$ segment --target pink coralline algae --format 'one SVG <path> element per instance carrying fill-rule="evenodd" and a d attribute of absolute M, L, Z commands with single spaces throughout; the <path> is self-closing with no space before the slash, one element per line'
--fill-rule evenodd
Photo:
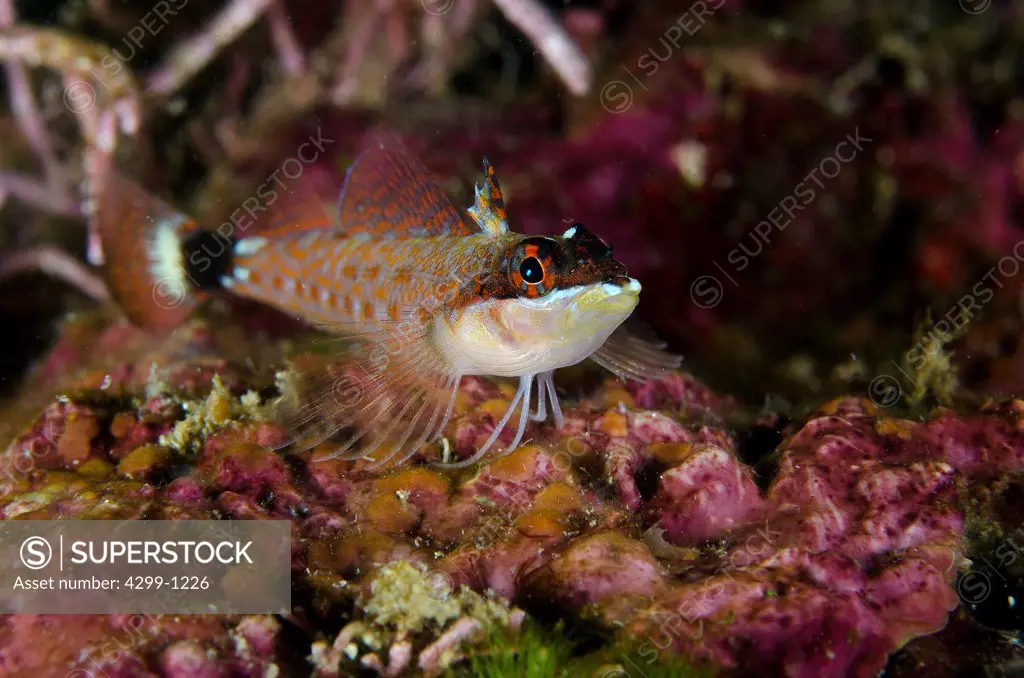
<path fill-rule="evenodd" d="M 462 609 L 419 635 L 379 627 L 362 611 L 372 579 L 388 563 L 408 562 L 455 593 L 463 586 L 509 606 L 497 618 L 518 621 L 521 610 L 587 618 L 634 645 L 622 661 L 640 666 L 664 654 L 676 654 L 742 675 L 873 676 L 907 642 L 942 629 L 957 604 L 956 577 L 966 569 L 965 515 L 958 487 L 1021 470 L 1024 404 L 1013 400 L 967 416 L 942 409 L 925 422 L 887 416 L 865 400 L 845 397 L 822 406 L 768 455 L 774 470 L 757 472 L 737 456 L 736 404 L 681 373 L 648 384 L 626 386 L 612 379 L 583 391 L 577 404 L 566 401 L 564 428 L 531 423 L 524 447 L 455 474 L 426 464 L 443 453 L 438 447 L 405 467 L 369 473 L 362 462 L 325 459 L 318 449 L 295 456 L 276 452 L 284 433 L 265 413 L 265 401 L 246 388 L 243 367 L 224 361 L 234 386 L 204 370 L 211 344 L 205 331 L 192 331 L 161 351 L 162 374 L 181 375 L 196 400 L 180 401 L 174 380 L 161 383 L 163 393 L 130 401 L 65 397 L 51 405 L 6 449 L 0 511 L 5 518 L 287 519 L 293 521 L 293 576 L 299 614 L 287 626 L 308 649 L 321 625 L 340 614 L 349 626 L 342 648 L 326 630 L 327 645 L 296 659 L 275 643 L 280 622 L 267 617 L 151 621 L 155 630 L 105 665 L 108 675 L 257 675 L 269 665 L 306 666 L 312 656 L 322 675 L 334 675 L 354 661 L 367 670 L 386 672 L 390 662 L 432 671 L 469 653 L 482 621 Z M 118 631 L 100 618 L 10 617 L 0 624 L 0 653 L 42 677 L 87 660 Z M 449 430 L 450 454 L 462 458 L 488 433 L 507 402 L 508 390 L 484 378 L 466 379 Z M 32 627 L 69 638 L 51 661 L 35 652 Z M 243 627 L 260 629 L 260 642 L 230 643 Z"/>
<path fill-rule="evenodd" d="M 864 399 L 849 397 L 827 402 L 787 435 L 755 468 L 737 456 L 740 407 L 683 373 L 638 386 L 607 379 L 565 403 L 565 426 L 530 422 L 525 447 L 456 474 L 429 466 L 444 452 L 427 448 L 411 465 L 371 473 L 363 462 L 326 459 L 319 449 L 293 456 L 276 451 L 285 433 L 267 414 L 267 398 L 248 387 L 261 379 L 227 358 L 211 358 L 217 344 L 203 322 L 195 322 L 173 343 L 147 346 L 143 360 L 162 364 L 159 381 L 116 383 L 117 397 L 100 395 L 113 385 L 98 372 L 72 370 L 79 384 L 47 406 L 6 449 L 0 511 L 4 518 L 289 519 L 294 524 L 292 568 L 298 606 L 306 610 L 288 628 L 312 644 L 317 627 L 338 614 L 347 620 L 345 643 L 331 642 L 307 653 L 325 676 L 343 672 L 353 652 L 363 669 L 384 671 L 395 662 L 436 669 L 467 654 L 481 622 L 456 609 L 427 636 L 382 630 L 360 611 L 374 577 L 387 563 L 408 562 L 456 593 L 463 586 L 509 605 L 499 619 L 554 608 L 562 618 L 583 617 L 635 644 L 626 659 L 638 667 L 667 651 L 741 675 L 873 676 L 908 642 L 943 628 L 957 603 L 956 582 L 967 566 L 963 485 L 987 482 L 1021 469 L 1024 403 L 1013 399 L 967 415 L 941 409 L 924 422 L 888 416 Z M 196 618 L 186 635 L 172 619 L 149 620 L 155 631 L 103 666 L 110 675 L 240 675 L 303 663 L 274 643 L 281 622 L 255 618 Z M 118 630 L 93 617 L 84 624 L 53 618 L 9 618 L 0 625 L 0 653 L 43 676 L 86 659 Z M 486 379 L 467 377 L 457 401 L 447 454 L 464 458 L 490 431 L 507 404 L 508 388 Z M 60 659 L 45 660 L 27 645 L 26 624 L 69 636 Z M 227 639 L 244 626 L 262 630 L 243 655 Z M 127 374 L 115 364 L 105 374 Z"/>

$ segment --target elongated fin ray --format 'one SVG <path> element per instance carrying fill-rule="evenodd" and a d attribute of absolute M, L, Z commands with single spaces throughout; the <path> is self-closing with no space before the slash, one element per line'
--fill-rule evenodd
<path fill-rule="evenodd" d="M 533 380 L 535 375 L 529 374 L 520 377 L 520 382 L 516 393 L 502 417 L 497 423 L 488 438 L 472 456 L 457 462 L 441 463 L 437 466 L 448 468 L 463 468 L 479 462 L 497 440 L 515 411 L 519 411 L 517 430 L 513 439 L 505 448 L 503 454 L 511 452 L 518 446 L 522 439 L 530 416 L 530 404 Z"/>

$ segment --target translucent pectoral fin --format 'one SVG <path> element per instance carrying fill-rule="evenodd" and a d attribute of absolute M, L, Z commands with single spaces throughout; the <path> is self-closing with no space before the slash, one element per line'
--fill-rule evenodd
<path fill-rule="evenodd" d="M 619 327 L 591 357 L 595 362 L 623 379 L 639 381 L 665 376 L 672 370 L 680 367 L 682 363 L 682 356 L 675 355 L 665 350 L 665 344 L 652 338 L 641 337 L 638 329 Z"/>
<path fill-rule="evenodd" d="M 389 463 L 399 464 L 416 454 L 424 444 L 439 437 L 451 416 L 460 377 L 449 372 L 445 363 L 427 342 L 393 338 L 380 342 L 359 341 L 339 356 L 334 356 L 329 364 L 296 369 L 288 397 L 282 399 L 281 419 L 290 434 L 288 446 L 295 452 L 307 450 L 326 443 L 327 454 L 318 458 L 363 459 L 371 470 Z"/>

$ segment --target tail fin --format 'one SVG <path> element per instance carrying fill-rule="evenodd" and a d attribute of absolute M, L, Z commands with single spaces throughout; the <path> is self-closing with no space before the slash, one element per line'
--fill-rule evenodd
<path fill-rule="evenodd" d="M 115 299 L 132 322 L 146 329 L 168 330 L 182 323 L 202 300 L 203 290 L 219 286 L 220 276 L 230 265 L 232 244 L 216 233 L 201 231 L 195 221 L 149 193 L 133 182 L 115 172 L 110 172 L 95 214 L 95 227 L 100 237 L 106 263 L 108 284 Z"/>

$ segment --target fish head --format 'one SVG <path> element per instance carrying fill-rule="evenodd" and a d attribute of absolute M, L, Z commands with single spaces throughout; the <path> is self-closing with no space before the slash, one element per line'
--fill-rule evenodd
<path fill-rule="evenodd" d="M 614 257 L 611 247 L 581 224 L 576 224 L 559 236 L 512 235 L 493 271 L 478 286 L 475 300 L 464 307 L 441 332 L 440 341 L 458 362 L 457 368 L 464 374 L 488 374 L 500 376 L 523 376 L 568 366 L 583 361 L 597 350 L 614 330 L 630 316 L 639 301 L 640 283 L 627 275 L 626 266 Z"/>

